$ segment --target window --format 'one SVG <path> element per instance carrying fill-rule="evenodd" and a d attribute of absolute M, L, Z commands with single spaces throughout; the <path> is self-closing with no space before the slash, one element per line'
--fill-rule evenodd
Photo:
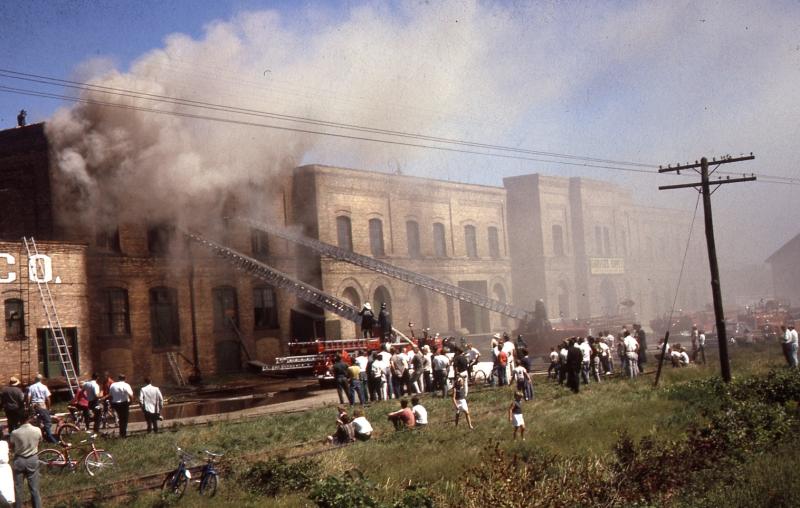
<path fill-rule="evenodd" d="M 125 336 L 130 335 L 129 308 L 128 301 L 128 294 L 127 290 L 120 288 L 105 288 L 103 292 L 101 303 L 103 307 L 102 312 L 102 334 L 106 336 Z"/>
<path fill-rule="evenodd" d="M 490 257 L 496 259 L 500 257 L 499 235 L 497 227 L 492 226 L 488 228 L 488 241 Z"/>
<path fill-rule="evenodd" d="M 561 225 L 552 225 L 552 234 L 553 250 L 554 256 L 564 256 L 563 231 Z"/>
<path fill-rule="evenodd" d="M 434 223 L 433 226 L 434 253 L 436 257 L 447 257 L 447 249 L 445 237 L 445 226 L 441 223 Z"/>
<path fill-rule="evenodd" d="M 380 219 L 369 219 L 369 233 L 371 253 L 373 257 L 378 257 L 385 256 L 382 222 Z"/>
<path fill-rule="evenodd" d="M 120 229 L 116 228 L 112 231 L 104 230 L 97 230 L 95 237 L 95 244 L 98 250 L 113 252 L 121 252 L 119 230 Z"/>
<path fill-rule="evenodd" d="M 611 251 L 610 238 L 609 230 L 606 226 L 603 229 L 603 247 L 604 255 L 609 256 L 611 255 Z"/>
<path fill-rule="evenodd" d="M 467 257 L 475 259 L 478 258 L 477 248 L 477 244 L 476 231 L 475 226 L 468 225 L 464 227 L 465 246 Z"/>
<path fill-rule="evenodd" d="M 162 287 L 151 288 L 150 290 L 151 335 L 153 346 L 157 347 L 176 346 L 180 344 L 180 333 L 178 315 L 177 296 L 177 292 L 174 288 Z"/>
<path fill-rule="evenodd" d="M 623 255 L 627 256 L 627 238 L 626 231 L 622 229 L 621 234 L 621 244 L 623 252 Z"/>
<path fill-rule="evenodd" d="M 8 299 L 3 303 L 5 303 L 6 338 L 21 338 L 25 336 L 24 309 L 23 301 L 20 299 Z"/>
<path fill-rule="evenodd" d="M 603 255 L 602 236 L 602 228 L 599 226 L 595 226 L 595 256 L 599 256 Z"/>
<path fill-rule="evenodd" d="M 147 234 L 148 248 L 151 255 L 156 256 L 162 256 L 167 255 L 169 251 L 169 247 L 174 235 L 174 227 L 167 225 L 158 225 L 149 228 Z"/>
<path fill-rule="evenodd" d="M 256 229 L 251 229 L 251 251 L 255 259 L 264 259 L 268 256 L 269 252 L 268 236 L 266 232 Z"/>
<path fill-rule="evenodd" d="M 275 290 L 271 287 L 258 287 L 253 289 L 254 321 L 254 329 L 273 329 L 278 328 L 278 319 Z"/>
<path fill-rule="evenodd" d="M 220 332 L 223 331 L 234 331 L 238 325 L 238 311 L 237 296 L 235 288 L 228 286 L 213 288 L 212 295 L 214 310 L 214 331 Z"/>
<path fill-rule="evenodd" d="M 417 221 L 407 221 L 406 223 L 407 241 L 409 258 L 420 258 L 421 256 L 420 242 L 419 227 Z"/>
<path fill-rule="evenodd" d="M 336 218 L 337 232 L 337 241 L 339 247 L 348 251 L 353 251 L 352 230 L 350 217 L 344 216 L 339 216 Z"/>

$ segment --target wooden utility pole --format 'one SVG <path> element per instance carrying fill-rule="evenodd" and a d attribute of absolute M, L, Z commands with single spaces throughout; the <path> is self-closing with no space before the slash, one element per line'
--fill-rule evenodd
<path fill-rule="evenodd" d="M 711 202 L 711 194 L 722 184 L 743 182 L 756 180 L 756 176 L 720 179 L 711 182 L 710 177 L 707 157 L 702 157 L 700 161 L 695 163 L 675 166 L 659 167 L 659 173 L 676 172 L 687 169 L 700 169 L 701 182 L 697 183 L 659 186 L 659 190 L 665 190 L 691 187 L 696 188 L 702 193 L 704 209 L 706 238 L 711 276 L 711 283 L 716 325 L 722 377 L 725 382 L 730 382 L 731 376 L 727 347 L 727 338 L 721 292 L 720 279 L 714 235 Z M 755 159 L 751 152 L 751 155 L 736 158 L 726 157 L 719 160 L 713 159 L 711 163 L 718 165 Z M 714 191 L 710 190 L 711 185 L 715 186 Z"/>

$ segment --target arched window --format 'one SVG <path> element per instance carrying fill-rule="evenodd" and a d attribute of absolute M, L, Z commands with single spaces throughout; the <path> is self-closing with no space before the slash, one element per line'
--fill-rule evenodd
<path fill-rule="evenodd" d="M 339 247 L 348 251 L 353 251 L 352 230 L 351 221 L 349 217 L 345 216 L 337 216 L 336 220 L 337 232 L 337 242 Z"/>
<path fill-rule="evenodd" d="M 274 289 L 268 285 L 263 287 L 257 287 L 253 289 L 254 321 L 254 329 L 273 329 L 278 328 L 278 316 L 276 298 Z"/>
<path fill-rule="evenodd" d="M 383 286 L 378 286 L 374 292 L 373 303 L 373 308 L 375 309 L 376 317 L 378 311 L 381 307 L 381 303 L 386 303 L 387 310 L 391 313 L 392 305 L 391 297 L 389 292 L 387 288 Z"/>
<path fill-rule="evenodd" d="M 25 336 L 24 309 L 24 305 L 22 299 L 7 299 L 4 303 L 5 310 L 6 338 L 21 338 Z"/>
<path fill-rule="evenodd" d="M 101 301 L 102 309 L 102 334 L 109 337 L 130 336 L 130 330 L 129 309 L 128 294 L 127 289 L 110 287 L 112 288 L 104 288 Z"/>
<path fill-rule="evenodd" d="M 174 237 L 175 230 L 171 225 L 160 224 L 149 228 L 147 232 L 148 249 L 151 255 L 156 256 L 164 256 L 168 254 L 170 245 Z"/>
<path fill-rule="evenodd" d="M 552 234 L 553 250 L 554 256 L 564 256 L 563 230 L 561 225 L 552 225 Z"/>
<path fill-rule="evenodd" d="M 177 292 L 174 288 L 162 287 L 154 287 L 150 291 L 151 335 L 153 346 L 156 347 L 175 346 L 180 344 L 180 331 L 178 315 L 177 296 Z"/>
<path fill-rule="evenodd" d="M 421 256 L 420 240 L 419 227 L 417 222 L 412 220 L 406 221 L 406 227 L 408 251 L 409 257 L 414 258 L 420 258 Z"/>
<path fill-rule="evenodd" d="M 436 257 L 447 257 L 447 250 L 445 234 L 445 226 L 441 223 L 434 223 L 433 226 L 434 253 Z"/>
<path fill-rule="evenodd" d="M 346 287 L 342 293 L 342 299 L 349 302 L 350 304 L 359 309 L 361 308 L 361 301 L 358 292 L 352 287 Z"/>
<path fill-rule="evenodd" d="M 500 256 L 500 252 L 499 235 L 498 228 L 491 225 L 488 229 L 488 238 L 489 254 L 492 259 L 498 259 Z"/>
<path fill-rule="evenodd" d="M 373 257 L 380 257 L 385 256 L 385 254 L 382 221 L 376 218 L 369 220 L 369 236 L 371 253 Z"/>
<path fill-rule="evenodd" d="M 467 257 L 475 259 L 478 258 L 476 230 L 475 226 L 471 225 L 466 225 L 464 228 L 465 245 Z"/>

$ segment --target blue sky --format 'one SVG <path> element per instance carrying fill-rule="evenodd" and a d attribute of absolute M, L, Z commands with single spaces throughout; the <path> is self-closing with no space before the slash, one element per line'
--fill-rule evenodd
<path fill-rule="evenodd" d="M 98 78 L 122 87 L 143 87 L 172 95 L 300 116 L 540 150 L 657 164 L 754 151 L 758 160 L 731 170 L 800 178 L 794 145 L 800 134 L 800 4 L 791 1 L 629 2 L 481 2 L 445 0 L 438 2 L 241 2 L 181 1 L 159 2 L 17 1 L 0 4 L 0 68 L 69 79 Z M 179 140 L 184 152 L 176 155 L 187 174 L 225 165 L 247 165 L 266 157 L 247 147 L 224 159 L 197 141 L 213 132 L 218 141 L 232 146 L 244 137 L 283 148 L 269 153 L 266 160 L 331 163 L 378 170 L 400 168 L 411 174 L 501 186 L 503 176 L 535 172 L 606 179 L 631 187 L 642 202 L 692 210 L 695 196 L 689 191 L 657 192 L 656 185 L 675 182 L 674 178 L 535 162 L 461 155 L 314 137 L 300 139 L 265 131 L 183 121 L 174 124 L 195 138 Z M 797 187 L 764 183 L 727 186 L 714 196 L 722 251 L 729 262 L 759 262 L 798 232 Z M 60 103 L 0 92 L 0 126 L 13 127 L 18 109 L 27 108 L 30 121 L 50 120 Z M 29 83 L 0 78 L 0 85 L 31 87 Z M 153 118 L 142 113 L 133 116 L 145 124 Z M 100 77 L 113 68 L 119 71 L 112 77 Z"/>

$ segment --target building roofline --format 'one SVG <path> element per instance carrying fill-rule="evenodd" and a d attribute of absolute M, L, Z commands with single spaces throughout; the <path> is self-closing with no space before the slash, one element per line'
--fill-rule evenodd
<path fill-rule="evenodd" d="M 766 263 L 773 263 L 774 258 L 778 257 L 786 250 L 790 248 L 795 243 L 800 243 L 800 233 L 799 233 L 788 241 L 765 260 Z"/>

